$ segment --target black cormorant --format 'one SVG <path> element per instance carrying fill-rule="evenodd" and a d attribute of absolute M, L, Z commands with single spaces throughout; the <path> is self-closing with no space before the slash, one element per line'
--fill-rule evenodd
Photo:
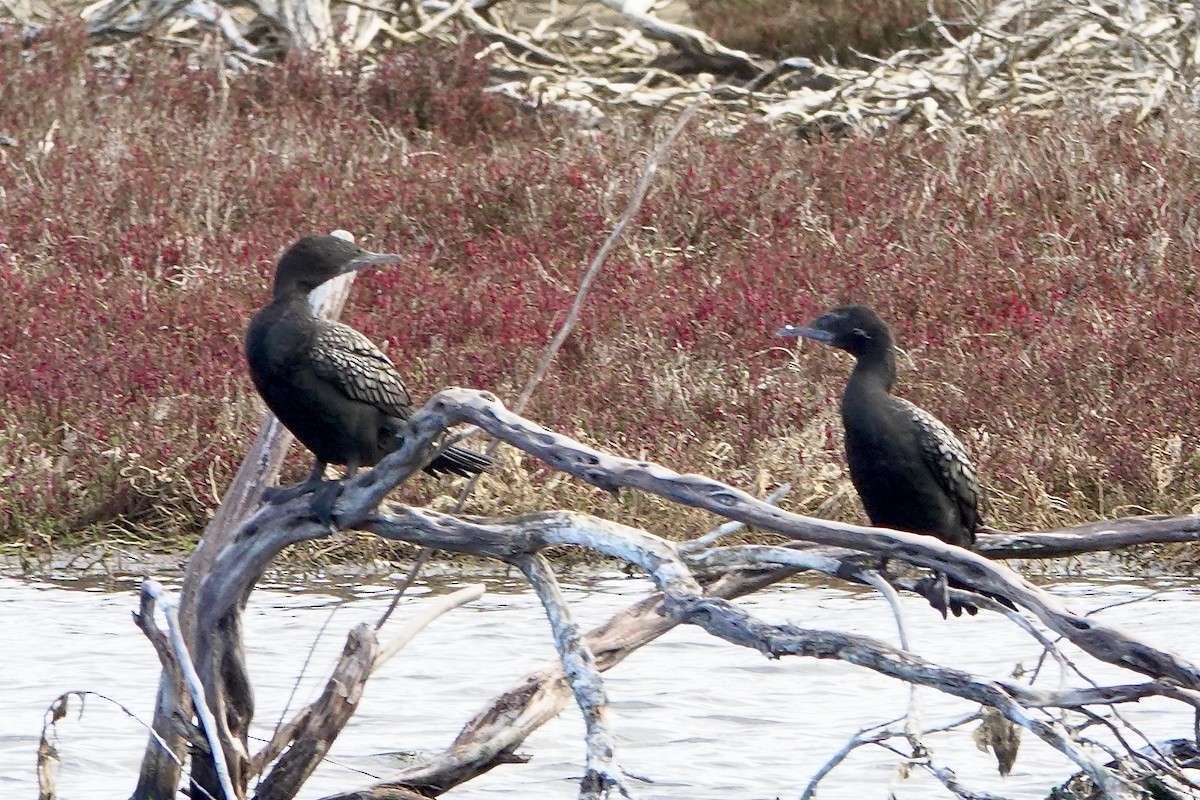
<path fill-rule="evenodd" d="M 806 325 L 782 327 L 776 335 L 806 337 L 851 353 L 857 360 L 843 393 L 841 409 L 845 433 L 845 449 L 851 479 L 873 526 L 935 536 L 945 542 L 970 549 L 980 524 L 979 491 L 975 468 L 960 440 L 934 416 L 908 401 L 890 394 L 896 379 L 895 343 L 888 327 L 873 310 L 858 304 L 832 309 Z M 940 599 L 931 594 L 930 601 L 945 615 L 944 581 L 930 589 L 942 595 Z"/>
<path fill-rule="evenodd" d="M 350 242 L 333 236 L 310 236 L 299 240 L 282 255 L 275 272 L 272 301 L 254 316 L 245 335 L 245 352 L 253 382 L 269 408 L 289 431 L 316 456 L 310 476 L 298 487 L 269 489 L 263 496 L 269 502 L 278 503 L 311 491 L 320 491 L 313 505 L 322 521 L 328 523 L 343 482 L 322 480 L 327 463 L 344 464 L 346 478 L 352 477 L 360 467 L 371 466 L 399 447 L 399 437 L 412 413 L 411 398 L 391 361 L 365 335 L 346 325 L 313 317 L 306 297 L 316 287 L 337 276 L 366 267 L 398 263 L 401 256 L 370 253 Z M 449 473 L 467 476 L 483 471 L 492 463 L 487 457 L 462 448 L 451 447 L 440 453 L 423 469 L 430 474 Z"/>

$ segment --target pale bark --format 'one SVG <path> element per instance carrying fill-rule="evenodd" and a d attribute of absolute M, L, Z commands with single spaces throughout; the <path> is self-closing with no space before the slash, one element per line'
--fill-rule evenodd
<path fill-rule="evenodd" d="M 383 797 L 382 792 L 418 789 L 438 793 L 509 760 L 527 735 L 559 711 L 572 693 L 588 721 L 588 777 L 581 783 L 581 797 L 601 797 L 624 790 L 604 712 L 604 692 L 598 673 L 676 624 L 693 624 L 726 641 L 767 655 L 839 659 L 901 680 L 988 705 L 1069 757 L 1111 798 L 1133 797 L 1124 781 L 1086 753 L 1061 727 L 1030 715 L 1031 710 L 1111 706 L 1158 694 L 1200 709 L 1200 669 L 1182 657 L 1066 608 L 1060 601 L 1000 564 L 930 537 L 819 520 L 789 513 L 703 475 L 681 475 L 663 466 L 602 453 L 515 415 L 488 393 L 453 388 L 439 393 L 412 417 L 401 447 L 373 469 L 348 481 L 333 511 L 336 525 L 437 549 L 496 559 L 523 568 L 545 604 L 567 670 L 547 668 L 529 677 L 473 720 L 446 752 L 358 796 Z M 1011 601 L 1096 658 L 1150 677 L 1144 682 L 1045 690 L 940 666 L 870 637 L 764 623 L 723 599 L 806 569 L 861 582 L 873 580 L 872 566 L 883 556 L 936 570 Z M 504 519 L 466 518 L 384 502 L 385 494 L 422 466 L 447 426 L 467 421 L 553 466 L 610 492 L 629 486 L 795 539 L 792 547 L 732 546 L 687 547 L 618 523 L 571 511 L 542 512 Z M 309 496 L 253 513 L 215 552 L 207 579 L 201 584 L 196 613 L 197 665 L 211 704 L 222 712 L 226 756 L 248 770 L 246 731 L 253 708 L 244 663 L 239 620 L 245 598 L 270 560 L 288 544 L 329 535 L 311 513 Z M 658 592 L 593 635 L 578 637 L 539 552 L 556 545 L 576 545 L 638 566 L 652 579 Z M 1194 519 L 1152 520 L 1154 535 L 1176 539 L 1200 535 Z M 1012 555 L 1017 547 L 1012 536 L 993 535 L 997 550 Z M 983 608 L 1001 609 L 986 598 L 960 593 Z M 896 587 L 911 588 L 911 579 L 894 578 Z M 700 574 L 710 582 L 707 591 L 696 578 Z M 1139 525 L 1117 525 L 1127 533 Z M 1045 552 L 1045 540 L 1032 545 Z"/>

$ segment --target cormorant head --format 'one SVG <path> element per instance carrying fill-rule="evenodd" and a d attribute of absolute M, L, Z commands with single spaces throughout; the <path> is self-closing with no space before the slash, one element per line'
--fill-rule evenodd
<path fill-rule="evenodd" d="M 888 326 L 869 307 L 858 305 L 848 305 L 839 307 L 826 312 L 805 326 L 787 325 L 776 332 L 777 336 L 810 338 L 848 352 L 857 357 L 874 352 L 889 354 L 893 351 L 894 342 Z"/>
<path fill-rule="evenodd" d="M 333 236 L 309 236 L 296 241 L 282 256 L 277 266 L 273 286 L 273 294 L 277 298 L 298 293 L 306 295 L 318 286 L 340 275 L 366 267 L 402 262 L 402 257 L 394 254 L 380 254 L 368 252 L 352 242 Z"/>

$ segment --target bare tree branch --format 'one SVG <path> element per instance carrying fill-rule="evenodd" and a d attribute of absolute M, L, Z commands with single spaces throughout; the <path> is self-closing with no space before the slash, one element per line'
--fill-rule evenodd
<path fill-rule="evenodd" d="M 1092 759 L 1063 727 L 1029 711 L 1113 705 L 1159 694 L 1200 709 L 1200 680 L 1192 663 L 1073 611 L 1003 566 L 929 537 L 830 522 L 791 514 L 702 475 L 681 475 L 659 465 L 604 454 L 514 415 L 488 393 L 449 388 L 433 398 L 412 417 L 400 448 L 372 470 L 348 480 L 333 513 L 337 524 L 429 547 L 492 558 L 521 567 L 537 589 L 554 627 L 563 667 L 537 672 L 472 720 L 445 753 L 352 797 L 388 797 L 418 788 L 438 793 L 508 760 L 528 733 L 557 713 L 572 689 L 588 723 L 589 780 L 583 782 L 583 797 L 601 797 L 607 788 L 623 792 L 603 714 L 604 700 L 598 673 L 677 623 L 693 624 L 730 643 L 753 648 L 772 658 L 794 655 L 845 661 L 895 678 L 991 706 L 1073 760 L 1111 798 L 1134 797 L 1125 780 Z M 883 556 L 937 569 L 970 585 L 1006 597 L 1031 610 L 1045 624 L 1096 657 L 1150 676 L 1145 683 L 1046 690 L 940 666 L 869 637 L 765 623 L 723 599 L 807 568 L 869 583 L 869 563 Z M 380 504 L 387 492 L 421 466 L 446 426 L 470 421 L 494 436 L 600 488 L 633 487 L 796 539 L 792 547 L 731 547 L 689 552 L 645 531 L 576 512 L 545 512 L 504 519 L 462 518 L 418 508 Z M 245 740 L 253 709 L 242 651 L 240 617 L 246 597 L 272 557 L 289 544 L 330 534 L 312 515 L 309 496 L 257 511 L 212 554 L 212 566 L 198 593 L 195 627 L 197 669 L 218 719 L 217 724 L 234 776 L 246 774 Z M 577 545 L 642 567 L 660 592 L 581 641 L 539 551 L 555 545 Z M 957 783 L 930 757 L 922 765 L 962 796 L 977 796 Z M 213 785 L 202 760 L 192 768 L 200 788 Z M 710 582 L 707 594 L 691 571 L 702 568 Z M 914 758 L 923 749 L 913 738 Z"/>
<path fill-rule="evenodd" d="M 977 538 L 977 550 L 991 558 L 1046 558 L 1072 556 L 1092 552 L 1111 551 L 1144 544 L 1180 543 L 1200 541 L 1200 516 L 1171 517 L 1158 514 L 1093 522 L 1067 529 L 1030 533 L 980 533 Z"/>
<path fill-rule="evenodd" d="M 409 421 L 414 434 L 401 449 L 381 462 L 372 474 L 354 479 L 339 505 L 346 525 L 365 518 L 398 478 L 410 473 L 416 448 L 429 441 L 448 425 L 468 422 L 572 475 L 609 492 L 623 486 L 646 491 L 801 541 L 861 551 L 941 571 L 974 588 L 1001 596 L 1031 610 L 1042 622 L 1095 657 L 1153 677 L 1168 677 L 1191 689 L 1200 689 L 1200 668 L 1177 655 L 1134 641 L 1121 631 L 1071 612 L 1058 600 L 1022 578 L 1018 574 L 975 553 L 940 542 L 932 537 L 815 519 L 783 511 L 730 486 L 700 475 L 682 475 L 659 465 L 604 454 L 510 413 L 491 393 L 449 388 L 435 396 Z"/>
<path fill-rule="evenodd" d="M 179 672 L 191 695 L 193 708 L 200 722 L 200 726 L 209 747 L 221 795 L 226 800 L 236 800 L 240 796 L 233 783 L 229 765 L 225 756 L 219 723 L 206 701 L 205 691 L 188 650 L 178 616 L 178 609 L 175 603 L 168 598 L 164 589 L 155 581 L 148 579 L 142 583 L 142 594 L 153 597 L 154 603 L 142 603 L 148 615 L 153 613 L 154 604 L 160 605 L 167 623 L 167 637 Z M 142 624 L 149 626 L 153 621 L 143 616 Z"/>
<path fill-rule="evenodd" d="M 284 729 L 289 731 L 291 744 L 256 790 L 257 800 L 291 800 L 320 763 L 356 709 L 379 652 L 379 646 L 374 627 L 363 622 L 351 631 L 342 654 L 321 696 L 295 722 Z M 272 748 L 278 747 L 278 734 L 271 742 Z M 269 760 L 269 754 L 261 754 L 264 760 Z"/>
<path fill-rule="evenodd" d="M 424 601 L 396 635 L 385 645 L 381 647 L 371 668 L 372 673 L 380 669 L 383 664 L 402 649 L 422 630 L 437 618 L 452 610 L 482 597 L 486 588 L 483 584 L 473 584 L 441 597 Z"/>

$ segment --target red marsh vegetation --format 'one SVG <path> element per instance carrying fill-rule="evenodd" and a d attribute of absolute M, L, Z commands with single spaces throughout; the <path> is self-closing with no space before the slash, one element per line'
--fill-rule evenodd
<path fill-rule="evenodd" d="M 638 117 L 586 132 L 555 116 L 521 111 L 484 91 L 487 67 L 472 45 L 422 48 L 386 58 L 375 70 L 348 57 L 336 73 L 301 60 L 245 76 L 155 45 L 114 61 L 88 55 L 78 30 L 67 25 L 26 43 L 9 31 L 0 46 L 0 133 L 16 142 L 0 149 L 0 533 L 13 548 L 79 541 L 167 545 L 197 533 L 247 447 L 262 414 L 243 365 L 240 339 L 280 251 L 301 234 L 346 227 L 372 248 L 404 253 L 408 263 L 360 276 L 343 317 L 385 347 L 420 398 L 448 384 L 486 388 L 511 402 L 566 312 L 580 274 L 624 209 L 657 128 Z M 999 119 L 986 131 L 807 140 L 787 130 L 694 125 L 675 144 L 633 229 L 605 265 L 577 328 L 526 413 L 543 424 L 613 451 L 719 477 L 754 491 L 792 480 L 791 509 L 851 519 L 860 513 L 845 480 L 836 405 L 850 359 L 816 345 L 791 350 L 772 331 L 845 301 L 868 303 L 890 321 L 903 347 L 900 393 L 942 417 L 971 447 L 990 495 L 990 521 L 1000 528 L 1029 529 L 1137 511 L 1187 512 L 1197 503 L 1200 340 L 1196 319 L 1200 125 L 1190 107 L 1142 123 L 1080 109 L 1045 118 Z M 672 535 L 690 536 L 707 522 L 630 494 L 620 501 L 510 457 L 469 508 L 481 514 L 571 505 Z M 423 503 L 449 487 L 422 479 L 404 490 L 407 500 Z M 296 456 L 287 479 L 302 477 L 308 459 Z"/>

